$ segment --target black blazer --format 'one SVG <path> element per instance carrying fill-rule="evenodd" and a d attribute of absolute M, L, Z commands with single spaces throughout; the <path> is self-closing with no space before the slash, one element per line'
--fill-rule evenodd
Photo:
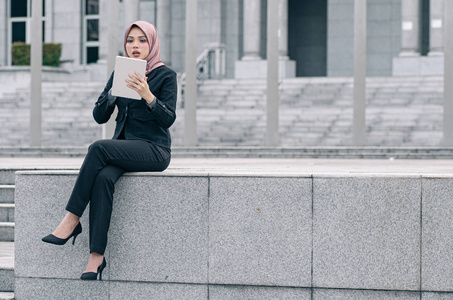
<path fill-rule="evenodd" d="M 151 91 L 156 98 L 151 105 L 148 105 L 144 99 L 138 100 L 111 96 L 110 91 L 113 80 L 113 73 L 96 103 L 93 112 L 94 119 L 98 124 L 106 123 L 109 119 L 114 110 L 115 104 L 118 108 L 118 114 L 116 120 L 116 127 L 113 139 L 117 139 L 123 131 L 125 139 L 137 139 L 146 141 L 170 149 L 171 143 L 171 137 L 168 129 L 174 122 L 176 118 L 175 110 L 176 110 L 177 87 L 176 72 L 165 66 L 161 66 L 151 71 L 147 76 L 147 81 Z"/>

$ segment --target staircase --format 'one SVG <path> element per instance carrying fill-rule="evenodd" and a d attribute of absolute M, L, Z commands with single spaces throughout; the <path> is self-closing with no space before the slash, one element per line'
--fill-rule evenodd
<path fill-rule="evenodd" d="M 422 146 L 440 146 L 442 139 L 443 109 L 443 77 L 369 77 L 367 81 L 367 105 L 366 114 L 367 146 L 401 147 Z M 351 78 L 320 77 L 283 79 L 279 84 L 280 96 L 279 114 L 280 134 L 280 145 L 286 147 L 319 147 L 348 146 L 352 145 L 353 83 Z M 262 146 L 266 144 L 266 80 L 234 79 L 203 81 L 199 87 L 197 102 L 197 133 L 199 146 Z M 43 87 L 43 146 L 53 147 L 64 146 L 86 146 L 101 137 L 101 127 L 93 121 L 92 114 L 93 105 L 104 86 L 103 82 L 60 82 L 56 83 L 44 82 Z M 4 121 L 0 133 L 0 146 L 29 146 L 29 95 L 26 89 L 8 89 L 0 92 L 0 116 Z M 174 147 L 184 145 L 183 134 L 185 100 L 183 96 L 178 102 L 177 119 L 171 130 Z"/>
<path fill-rule="evenodd" d="M 367 131 L 367 146 L 440 146 L 442 135 L 443 103 L 443 81 L 441 77 L 369 77 L 367 81 L 367 109 L 366 113 Z M 279 117 L 280 131 L 280 145 L 285 146 L 347 146 L 352 144 L 353 83 L 351 78 L 295 78 L 282 80 L 279 85 L 280 95 Z M 266 80 L 243 80 L 209 80 L 200 85 L 197 101 L 197 130 L 199 145 L 246 146 L 258 146 L 266 144 Z M 177 113 L 178 118 L 171 130 L 174 145 L 183 145 L 184 99 Z"/>
<path fill-rule="evenodd" d="M 96 124 L 93 120 L 92 111 L 94 104 L 103 88 L 105 83 L 93 82 L 43 82 L 42 87 L 42 144 L 56 146 L 86 145 L 91 143 L 101 137 L 101 127 Z M 2 120 L 2 127 L 0 131 L 1 138 L 0 143 L 4 146 L 10 146 L 29 145 L 29 115 L 30 97 L 29 90 L 25 88 L 14 89 L 10 88 L 0 94 L 0 117 Z"/>
<path fill-rule="evenodd" d="M 15 188 L 14 181 L 14 170 L 0 170 L 0 300 L 7 300 L 15 298 L 12 292 L 14 288 L 14 242 L 14 192 Z"/>
<path fill-rule="evenodd" d="M 10 242 L 14 241 L 14 191 L 15 187 L 14 182 L 14 171 L 6 170 L 0 170 L 1 173 L 0 178 L 1 182 L 0 183 L 0 242 Z"/>

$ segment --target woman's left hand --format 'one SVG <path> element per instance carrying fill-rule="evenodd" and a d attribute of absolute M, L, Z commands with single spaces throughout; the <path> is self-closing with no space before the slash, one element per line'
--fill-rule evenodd
<path fill-rule="evenodd" d="M 136 72 L 135 71 L 135 76 L 129 74 L 130 79 L 132 80 L 126 80 L 127 86 L 132 89 L 134 90 L 149 104 L 153 102 L 155 97 L 154 96 L 151 92 L 148 85 L 147 81 L 147 77 L 141 77 L 141 75 Z"/>

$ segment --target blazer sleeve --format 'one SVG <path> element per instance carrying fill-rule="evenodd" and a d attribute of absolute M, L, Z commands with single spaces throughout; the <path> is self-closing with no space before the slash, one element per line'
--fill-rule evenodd
<path fill-rule="evenodd" d="M 165 78 L 163 82 L 160 90 L 160 94 L 159 98 L 156 97 L 154 101 L 156 102 L 154 106 L 148 106 L 148 111 L 153 114 L 160 127 L 169 128 L 173 124 L 176 119 L 176 114 L 177 88 L 176 73 L 172 72 L 169 76 Z"/>
<path fill-rule="evenodd" d="M 113 72 L 105 87 L 103 91 L 96 102 L 93 111 L 93 116 L 95 120 L 98 124 L 102 124 L 107 122 L 110 118 L 114 110 L 116 101 L 116 97 L 111 95 L 110 91 L 112 87 L 113 79 Z"/>

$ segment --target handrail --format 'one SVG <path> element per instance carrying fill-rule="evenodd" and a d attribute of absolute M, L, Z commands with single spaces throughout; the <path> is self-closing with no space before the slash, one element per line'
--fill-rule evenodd
<path fill-rule="evenodd" d="M 225 77 L 226 71 L 225 64 L 226 66 L 226 54 L 225 45 L 220 43 L 209 43 L 205 45 L 203 51 L 198 55 L 196 60 L 197 72 L 197 84 L 207 79 L 220 79 Z M 178 74 L 178 101 L 183 107 L 183 99 L 182 95 L 184 94 L 185 83 L 186 73 L 184 72 Z"/>

